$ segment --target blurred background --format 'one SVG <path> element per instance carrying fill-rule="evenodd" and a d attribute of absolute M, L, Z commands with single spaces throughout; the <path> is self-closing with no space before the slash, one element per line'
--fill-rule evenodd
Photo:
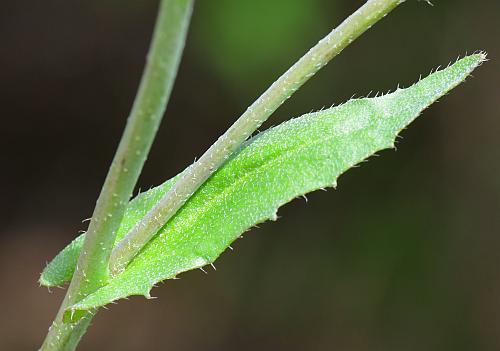
<path fill-rule="evenodd" d="M 500 65 L 500 1 L 434 0 L 433 8 L 424 1 L 409 0 L 353 44 L 305 86 L 275 114 L 266 127 L 296 116 L 375 91 L 388 91 L 400 83 L 405 87 L 432 69 L 479 49 L 488 51 L 491 61 L 477 70 L 471 79 L 433 106 L 402 135 L 397 152 L 388 151 L 340 177 L 338 190 L 310 194 L 308 203 L 297 199 L 280 210 L 281 220 L 253 230 L 216 262 L 217 272 L 188 272 L 152 291 L 158 300 L 131 299 L 98 313 L 79 350 L 399 350 L 500 350 Z M 0 350 L 36 350 L 42 341 L 65 290 L 40 288 L 36 280 L 46 263 L 87 225 L 80 222 L 90 216 L 136 92 L 156 15 L 157 1 L 18 1 L 2 1 L 0 16 L 0 104 L 2 108 L 0 269 Z M 143 189 L 159 184 L 177 173 L 202 153 L 266 87 L 332 28 L 364 2 L 359 0 L 199 0 L 196 5 L 186 50 L 166 116 L 138 185 Z"/>

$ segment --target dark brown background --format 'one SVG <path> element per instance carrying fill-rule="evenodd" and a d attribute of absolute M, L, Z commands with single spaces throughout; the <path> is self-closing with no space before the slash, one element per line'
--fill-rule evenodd
<path fill-rule="evenodd" d="M 158 300 L 130 299 L 99 313 L 79 350 L 419 350 L 500 350 L 500 110 L 499 106 L 500 2 L 496 0 L 435 0 L 433 8 L 422 1 L 410 0 L 351 46 L 276 113 L 268 125 L 348 99 L 354 93 L 365 96 L 370 90 L 387 91 L 400 83 L 408 85 L 437 66 L 447 64 L 460 55 L 480 49 L 488 50 L 491 61 L 475 72 L 476 76 L 430 109 L 405 132 L 397 152 L 389 151 L 341 177 L 337 191 L 313 193 L 307 203 L 298 199 L 280 211 L 281 220 L 250 232 L 216 263 L 218 272 L 189 272 L 153 291 Z M 80 220 L 89 217 L 127 116 L 140 77 L 157 8 L 157 1 L 2 1 L 0 16 L 1 195 L 0 266 L 0 350 L 34 350 L 39 346 L 64 293 L 58 288 L 50 294 L 36 282 L 45 263 L 84 227 Z M 139 183 L 142 189 L 163 182 L 190 163 L 282 72 L 334 26 L 363 2 L 348 0 L 198 0 L 186 52 L 164 122 Z"/>

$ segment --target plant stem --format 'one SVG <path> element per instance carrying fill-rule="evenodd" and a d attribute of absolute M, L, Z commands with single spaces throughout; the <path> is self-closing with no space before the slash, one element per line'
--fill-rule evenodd
<path fill-rule="evenodd" d="M 192 195 L 234 152 L 269 116 L 301 86 L 354 40 L 405 0 L 369 0 L 308 52 L 264 92 L 218 140 L 204 153 L 202 157 L 189 168 L 186 173 L 140 222 L 136 224 L 116 246 L 112 252 L 110 260 L 110 274 L 115 275 L 122 271 L 133 258 Z"/>
<path fill-rule="evenodd" d="M 108 266 L 110 254 L 116 238 L 116 233 L 145 161 L 166 108 L 178 68 L 183 49 L 194 0 L 162 0 L 147 61 L 138 92 L 119 145 L 109 170 L 92 216 L 74 275 L 58 313 L 40 350 L 74 350 L 92 318 L 92 313 L 87 313 L 76 323 L 68 323 L 63 318 L 66 308 L 107 283 L 109 276 Z"/>

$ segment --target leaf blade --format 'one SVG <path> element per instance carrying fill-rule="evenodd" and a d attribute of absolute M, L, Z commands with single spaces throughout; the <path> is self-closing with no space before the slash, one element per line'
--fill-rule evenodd
<path fill-rule="evenodd" d="M 464 58 L 448 68 L 433 74 L 412 86 L 381 97 L 352 100 L 337 107 L 303 116 L 284 123 L 261 134 L 245 144 L 237 154 L 213 175 L 130 264 L 125 271 L 113 279 L 110 283 L 71 307 L 72 311 L 92 309 L 130 295 L 142 295 L 149 297 L 150 290 L 157 282 L 171 278 L 184 271 L 201 267 L 212 262 L 246 229 L 265 220 L 276 218 L 276 212 L 279 207 L 298 196 L 317 189 L 335 185 L 339 175 L 379 150 L 392 147 L 397 134 L 433 102 L 464 80 L 485 58 L 482 53 Z"/>

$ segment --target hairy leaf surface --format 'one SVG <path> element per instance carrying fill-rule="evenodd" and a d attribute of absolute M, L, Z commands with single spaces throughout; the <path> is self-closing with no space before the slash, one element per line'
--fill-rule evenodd
<path fill-rule="evenodd" d="M 258 135 L 244 144 L 238 152 L 205 183 L 147 245 L 125 270 L 114 278 L 106 285 L 71 307 L 68 313 L 96 308 L 130 295 L 150 296 L 150 291 L 155 284 L 185 271 L 201 267 L 213 262 L 231 243 L 250 227 L 269 219 L 276 219 L 277 209 L 298 196 L 322 188 L 335 186 L 338 176 L 353 166 L 380 150 L 393 147 L 396 136 L 427 107 L 465 79 L 486 58 L 482 53 L 463 58 L 445 69 L 434 73 L 407 89 L 399 89 L 392 93 L 381 97 L 356 99 L 339 106 L 293 119 Z M 41 282 L 45 285 L 58 285 L 70 279 L 81 247 L 82 236 L 63 250 L 48 266 L 42 275 Z M 130 203 L 118 235 L 118 241 L 134 225 L 175 182 L 175 178 L 141 195 Z"/>

